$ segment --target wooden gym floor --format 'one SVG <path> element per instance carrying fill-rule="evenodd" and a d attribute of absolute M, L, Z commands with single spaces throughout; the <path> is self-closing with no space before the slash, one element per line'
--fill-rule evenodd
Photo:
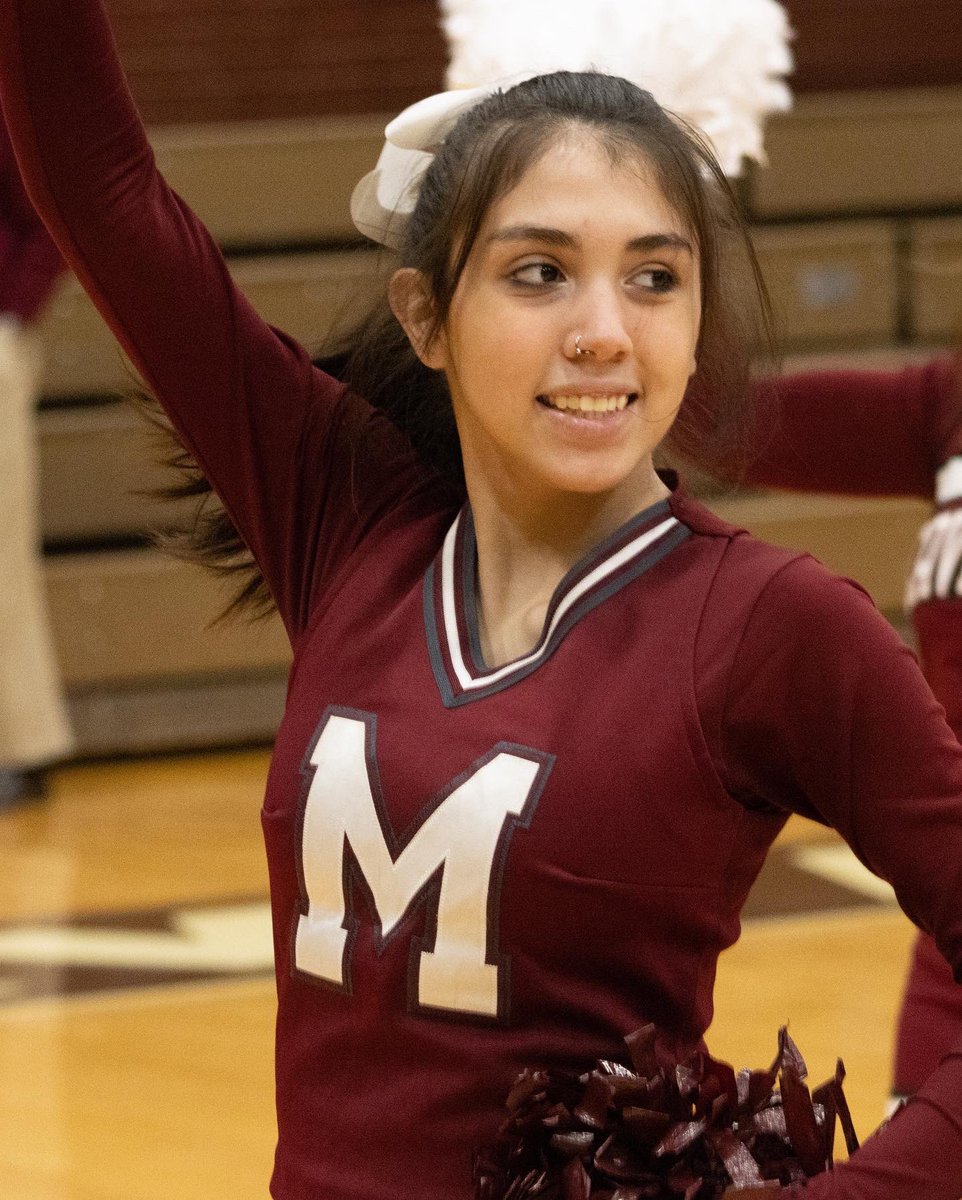
<path fill-rule="evenodd" d="M 59 772 L 50 799 L 0 817 L 0 1195 L 18 1200 L 266 1200 L 274 1131 L 271 1066 L 273 1005 L 266 876 L 258 817 L 267 754 L 245 752 L 70 767 Z M 752 897 L 741 942 L 723 959 L 717 991 L 717 1016 L 708 1041 L 713 1052 L 737 1065 L 766 1066 L 773 1054 L 777 1027 L 788 1020 L 816 1082 L 830 1075 L 840 1054 L 850 1074 L 845 1088 L 864 1137 L 884 1110 L 894 1017 L 912 931 L 884 887 L 875 885 L 831 835 L 802 821 L 789 825 Z"/>

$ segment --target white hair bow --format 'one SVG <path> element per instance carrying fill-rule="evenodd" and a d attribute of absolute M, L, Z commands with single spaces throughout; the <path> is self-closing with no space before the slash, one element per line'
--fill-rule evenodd
<path fill-rule="evenodd" d="M 479 87 L 457 89 L 430 96 L 406 108 L 385 127 L 385 143 L 374 170 L 365 175 L 355 187 L 351 200 L 351 214 L 354 223 L 361 233 L 375 241 L 395 249 L 399 247 L 407 220 L 415 206 L 420 183 L 438 148 L 463 113 L 500 89 L 512 86 L 526 76 L 518 76 Z"/>
<path fill-rule="evenodd" d="M 598 70 L 629 79 L 653 94 L 664 107 L 688 120 L 708 138 L 725 172 L 735 177 L 747 158 L 763 162 L 762 123 L 767 114 L 790 107 L 790 94 L 783 78 L 792 68 L 787 17 L 778 0 L 595 0 L 590 6 L 580 0 L 440 0 L 451 53 L 447 81 L 455 90 L 427 98 L 405 110 L 387 126 L 385 147 L 374 170 L 357 184 L 350 207 L 357 229 L 378 242 L 398 248 L 422 178 L 435 151 L 462 112 L 494 92 L 537 74 L 558 70 Z"/>

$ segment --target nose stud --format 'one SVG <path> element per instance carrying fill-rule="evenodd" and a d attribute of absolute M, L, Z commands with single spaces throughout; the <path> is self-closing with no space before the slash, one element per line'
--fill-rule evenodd
<path fill-rule="evenodd" d="M 594 356 L 594 351 L 581 346 L 582 335 L 578 335 L 575 339 L 574 346 L 576 357 L 581 358 Z"/>

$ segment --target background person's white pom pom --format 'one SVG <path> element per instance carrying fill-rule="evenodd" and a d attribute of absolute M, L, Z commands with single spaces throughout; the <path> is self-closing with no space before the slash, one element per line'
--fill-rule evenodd
<path fill-rule="evenodd" d="M 788 109 L 791 95 L 784 81 L 792 66 L 787 16 L 777 0 L 601 0 L 591 3 L 566 0 L 441 0 L 444 28 L 449 44 L 448 87 L 476 87 L 513 75 L 564 69 L 596 69 L 625 77 L 652 92 L 661 104 L 689 120 L 709 138 L 725 172 L 738 175 L 745 158 L 763 160 L 762 124 L 768 113 Z"/>

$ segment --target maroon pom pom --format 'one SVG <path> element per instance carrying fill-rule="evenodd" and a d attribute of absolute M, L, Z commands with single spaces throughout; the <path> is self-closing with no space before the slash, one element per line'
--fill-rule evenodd
<path fill-rule="evenodd" d="M 836 1118 L 840 1118 L 850 1152 L 858 1146 L 841 1086 L 845 1071 L 840 1062 L 833 1078 L 810 1095 L 804 1059 L 785 1029 L 780 1030 L 777 1055 L 770 1069 L 736 1072 L 728 1065 L 702 1053 L 666 1067 L 656 1057 L 656 1030 L 649 1024 L 626 1038 L 631 1067 L 603 1060 L 583 1076 L 561 1071 L 527 1070 L 518 1077 L 507 1098 L 508 1115 L 496 1144 L 479 1153 L 475 1166 L 476 1200 L 718 1200 L 722 1197 L 744 1200 L 778 1195 L 781 1186 L 799 1182 L 832 1166 Z"/>

